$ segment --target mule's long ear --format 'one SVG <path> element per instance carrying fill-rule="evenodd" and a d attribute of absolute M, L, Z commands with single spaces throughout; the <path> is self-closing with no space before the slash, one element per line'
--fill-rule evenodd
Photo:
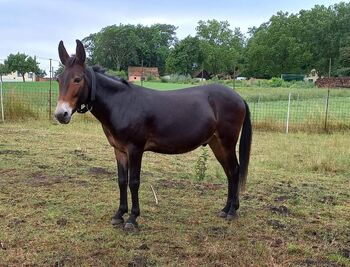
<path fill-rule="evenodd" d="M 58 47 L 59 56 L 61 61 L 63 65 L 66 65 L 67 60 L 69 59 L 69 55 L 66 50 L 64 46 L 63 41 L 61 40 Z"/>
<path fill-rule="evenodd" d="M 76 50 L 76 55 L 77 63 L 83 66 L 85 63 L 86 55 L 84 47 L 81 41 L 80 40 L 76 40 L 77 45 Z"/>

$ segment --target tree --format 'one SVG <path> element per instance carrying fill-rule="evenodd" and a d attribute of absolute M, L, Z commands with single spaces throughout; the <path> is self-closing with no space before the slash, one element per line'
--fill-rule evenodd
<path fill-rule="evenodd" d="M 214 74 L 219 74 L 223 73 L 225 74 L 232 73 L 234 69 L 238 66 L 243 56 L 244 42 L 244 36 L 238 27 L 233 31 L 229 28 L 230 24 L 226 21 L 209 20 L 207 21 L 199 21 L 196 29 L 197 33 L 197 36 L 201 42 L 201 49 L 204 56 L 204 65 L 206 70 Z"/>
<path fill-rule="evenodd" d="M 133 65 L 140 66 L 143 60 L 144 66 L 157 66 L 162 74 L 165 69 L 165 61 L 170 51 L 169 48 L 175 43 L 175 26 L 166 24 L 155 24 L 151 26 L 136 25 L 126 25 L 120 24 L 119 26 L 115 25 L 106 27 L 96 34 L 92 34 L 82 40 L 88 52 L 89 58 L 89 63 L 95 64 L 99 64 L 106 68 L 119 71 L 120 70 L 127 71 L 128 66 Z"/>
<path fill-rule="evenodd" d="M 5 66 L 6 64 L 11 72 L 13 72 L 17 71 L 22 77 L 24 83 L 25 81 L 25 73 L 27 73 L 32 72 L 36 74 L 40 72 L 37 61 L 36 62 L 36 57 L 32 57 L 22 53 L 18 53 L 16 54 L 10 54 L 5 62 Z"/>
<path fill-rule="evenodd" d="M 9 71 L 9 69 L 7 65 L 5 64 L 0 63 L 0 80 L 2 83 L 2 76 L 5 75 L 9 74 L 11 71 Z"/>
<path fill-rule="evenodd" d="M 249 30 L 250 37 L 247 45 L 246 54 L 247 62 L 246 67 L 248 75 L 257 77 L 270 78 L 274 76 L 279 76 L 283 73 L 309 73 L 311 69 L 316 69 L 320 75 L 328 75 L 330 59 L 332 63 L 332 74 L 345 75 L 350 74 L 348 62 L 349 57 L 348 55 L 350 44 L 349 40 L 350 16 L 350 3 L 342 3 L 327 7 L 318 4 L 309 10 L 302 10 L 295 14 L 291 14 L 280 12 L 270 18 L 269 22 L 263 23 L 259 28 L 254 27 Z"/>
<path fill-rule="evenodd" d="M 57 78 L 57 76 L 61 74 L 62 73 L 63 73 L 65 67 L 60 61 L 58 69 L 54 72 L 54 77 Z"/>
<path fill-rule="evenodd" d="M 166 68 L 167 72 L 171 73 L 175 73 L 187 75 L 191 75 L 196 70 L 202 67 L 203 59 L 203 54 L 200 45 L 200 41 L 198 37 L 187 36 L 187 37 L 177 43 L 173 49 L 171 49 L 170 53 L 166 60 Z"/>

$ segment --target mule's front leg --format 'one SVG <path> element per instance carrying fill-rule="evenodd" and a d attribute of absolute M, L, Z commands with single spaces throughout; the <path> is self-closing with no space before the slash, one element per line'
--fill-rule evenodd
<path fill-rule="evenodd" d="M 125 225 L 125 230 L 133 230 L 137 228 L 137 221 L 136 223 L 137 218 L 140 214 L 139 201 L 139 197 L 138 193 L 140 185 L 140 173 L 141 169 L 142 153 L 144 152 L 134 149 L 129 153 L 129 185 L 131 194 L 132 204 L 131 213 Z"/>
<path fill-rule="evenodd" d="M 117 150 L 115 150 L 115 151 L 117 162 L 118 182 L 120 194 L 120 203 L 119 208 L 113 218 L 111 223 L 114 225 L 119 225 L 124 223 L 123 215 L 128 212 L 127 194 L 128 176 L 128 164 L 127 155 L 124 153 Z"/>

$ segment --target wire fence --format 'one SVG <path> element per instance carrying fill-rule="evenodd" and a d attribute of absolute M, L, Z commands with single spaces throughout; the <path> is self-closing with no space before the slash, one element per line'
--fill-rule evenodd
<path fill-rule="evenodd" d="M 317 94 L 310 93 L 306 94 L 299 94 L 296 89 L 292 93 L 280 94 L 276 98 L 276 94 L 266 95 L 246 95 L 242 94 L 247 101 L 251 111 L 251 116 L 254 128 L 259 129 L 285 132 L 302 131 L 310 132 L 339 131 L 350 130 L 350 90 L 345 89 L 341 90 L 328 90 L 318 91 Z M 53 119 L 53 115 L 58 95 L 58 90 L 56 82 L 52 84 L 52 89 L 50 90 L 49 82 L 39 82 L 31 83 L 4 83 L 2 87 L 3 118 L 5 122 L 7 121 L 24 120 L 29 118 L 40 119 Z M 82 116 L 75 116 L 82 120 L 88 122 L 94 121 L 91 115 L 86 115 Z"/>

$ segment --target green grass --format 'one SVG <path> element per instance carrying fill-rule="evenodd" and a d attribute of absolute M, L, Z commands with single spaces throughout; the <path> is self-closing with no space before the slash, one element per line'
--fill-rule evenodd
<path fill-rule="evenodd" d="M 170 90 L 187 88 L 196 85 L 191 84 L 187 84 L 169 83 L 165 83 L 153 81 L 144 81 L 143 84 L 144 87 L 158 90 L 165 91 Z M 135 82 L 135 84 L 140 85 L 141 85 L 141 82 Z"/>
<path fill-rule="evenodd" d="M 113 150 L 109 145 L 98 123 L 82 123 L 77 120 L 78 115 L 74 115 L 72 123 L 64 126 L 42 121 L 0 124 L 0 265 L 8 266 L 78 266 L 251 266 L 350 266 L 349 252 L 350 224 L 350 179 L 350 140 L 347 133 L 325 134 L 313 134 L 297 133 L 288 135 L 268 132 L 254 132 L 251 163 L 248 178 L 247 191 L 241 195 L 240 219 L 231 223 L 215 216 L 226 200 L 226 181 L 222 170 L 209 149 L 206 175 L 203 181 L 197 182 L 195 169 L 198 158 L 204 153 L 201 149 L 186 154 L 170 156 L 145 152 L 142 169 L 140 193 L 141 215 L 139 219 L 140 231 L 136 233 L 127 233 L 110 225 L 110 220 L 118 204 L 118 190 L 115 178 L 115 162 Z M 160 203 L 155 204 L 150 185 L 154 187 Z"/>

